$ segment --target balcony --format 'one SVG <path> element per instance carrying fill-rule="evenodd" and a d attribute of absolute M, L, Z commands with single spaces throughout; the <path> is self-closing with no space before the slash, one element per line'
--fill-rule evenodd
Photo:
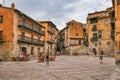
<path fill-rule="evenodd" d="M 55 40 L 51 38 L 48 38 L 47 41 L 49 43 L 53 43 L 51 44 L 55 43 Z"/>
<path fill-rule="evenodd" d="M 55 33 L 52 29 L 48 28 L 48 32 L 52 34 L 56 34 Z"/>
<path fill-rule="evenodd" d="M 91 42 L 99 41 L 98 40 L 98 38 L 91 38 Z"/>
<path fill-rule="evenodd" d="M 21 43 L 27 43 L 32 44 L 39 45 L 43 46 L 44 44 L 44 42 L 40 40 L 32 38 L 33 37 L 22 36 L 24 35 L 19 35 L 18 38 L 18 42 Z"/>
<path fill-rule="evenodd" d="M 32 25 L 24 22 L 21 20 L 19 20 L 18 23 L 18 27 L 20 27 L 34 32 L 40 34 L 44 36 L 45 34 L 45 32 L 41 30 L 37 29 L 34 27 L 32 27 Z"/>

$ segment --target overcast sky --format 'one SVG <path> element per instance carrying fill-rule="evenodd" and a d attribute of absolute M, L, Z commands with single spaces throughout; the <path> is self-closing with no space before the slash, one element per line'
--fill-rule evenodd
<path fill-rule="evenodd" d="M 111 0 L 5 0 L 5 6 L 8 6 L 9 7 L 12 2 L 14 2 L 16 6 L 16 8 L 23 12 L 31 17 L 36 20 L 49 20 L 53 21 L 54 24 L 56 24 L 56 26 L 60 29 L 64 28 L 66 25 L 65 23 L 74 19 L 75 20 L 80 22 L 85 23 L 86 21 L 87 14 L 93 12 L 97 11 L 104 10 L 107 8 L 112 6 Z M 3 0 L 0 0 L 0 3 L 3 4 Z"/>

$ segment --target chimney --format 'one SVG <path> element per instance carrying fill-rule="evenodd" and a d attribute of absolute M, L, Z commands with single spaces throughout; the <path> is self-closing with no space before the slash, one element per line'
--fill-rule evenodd
<path fill-rule="evenodd" d="M 12 10 L 13 9 L 15 8 L 15 4 L 13 2 L 11 5 Z"/>

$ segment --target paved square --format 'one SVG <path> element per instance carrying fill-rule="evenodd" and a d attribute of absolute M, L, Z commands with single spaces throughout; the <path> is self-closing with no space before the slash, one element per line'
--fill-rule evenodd
<path fill-rule="evenodd" d="M 120 80 L 120 66 L 115 65 L 114 62 L 114 58 L 104 58 L 104 63 L 102 64 L 99 63 L 99 57 L 77 56 L 57 56 L 56 59 L 56 61 L 50 62 L 50 66 L 46 66 L 45 62 L 39 63 L 35 60 L 26 62 L 4 62 L 0 63 L 0 80 Z"/>

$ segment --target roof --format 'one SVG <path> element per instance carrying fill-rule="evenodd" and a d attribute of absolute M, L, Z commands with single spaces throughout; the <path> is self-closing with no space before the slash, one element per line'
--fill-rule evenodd
<path fill-rule="evenodd" d="M 81 24 L 83 23 L 73 20 L 70 21 L 65 24 L 67 24 L 72 22 L 76 22 Z"/>
<path fill-rule="evenodd" d="M 98 14 L 104 12 L 108 12 L 108 10 L 103 10 L 105 11 L 101 11 L 97 12 L 97 11 L 93 13 L 89 13 L 88 15 Z"/>
<path fill-rule="evenodd" d="M 66 25 L 72 22 L 76 22 L 82 24 L 83 24 L 83 23 L 75 21 L 76 20 L 72 20 L 68 22 L 67 21 Z M 67 26 L 61 30 L 59 31 L 61 32 L 69 27 L 70 26 Z"/>
<path fill-rule="evenodd" d="M 100 11 L 96 11 L 92 13 L 87 14 L 89 15 L 98 14 L 104 12 L 109 12 L 107 11 L 112 10 L 112 7 L 107 8 L 106 10 Z"/>
<path fill-rule="evenodd" d="M 15 8 L 14 9 L 10 7 L 0 6 L 3 8 L 9 9 L 14 11 L 21 15 L 23 15 L 35 22 L 35 23 L 39 25 L 43 28 L 46 28 L 43 26 L 38 22 L 24 13 L 21 11 Z"/>
<path fill-rule="evenodd" d="M 53 27 L 57 30 L 59 31 L 55 24 L 51 21 L 37 21 L 40 23 L 48 23 L 54 26 L 51 27 Z"/>

